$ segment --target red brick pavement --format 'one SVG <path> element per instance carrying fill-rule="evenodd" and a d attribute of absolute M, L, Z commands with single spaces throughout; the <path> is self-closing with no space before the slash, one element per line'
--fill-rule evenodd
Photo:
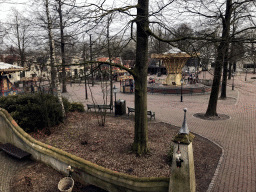
<path fill-rule="evenodd" d="M 180 95 L 148 94 L 148 110 L 153 110 L 156 114 L 156 119 L 178 126 L 181 126 L 183 121 L 183 108 L 188 108 L 187 115 L 188 126 L 191 131 L 201 135 L 213 141 L 221 146 L 224 151 L 224 156 L 220 166 L 219 171 L 211 191 L 217 192 L 250 191 L 256 191 L 256 139 L 255 120 L 256 109 L 255 105 L 256 89 L 256 80 L 251 79 L 251 76 L 256 76 L 252 74 L 248 74 L 246 83 L 243 74 L 235 76 L 235 91 L 231 90 L 232 79 L 228 81 L 229 85 L 227 89 L 227 100 L 218 100 L 218 114 L 225 114 L 231 117 L 229 120 L 223 120 L 215 121 L 203 120 L 193 117 L 193 114 L 198 113 L 203 113 L 206 111 L 209 98 L 209 94 L 192 95 L 183 95 L 183 102 L 180 102 Z M 72 87 L 68 86 L 68 93 L 66 95 L 70 100 L 83 102 L 85 104 L 92 103 L 91 95 L 88 88 L 88 95 L 89 99 L 85 101 L 84 90 L 84 85 L 80 85 L 74 84 Z M 126 106 L 133 107 L 134 105 L 134 94 L 126 94 L 118 92 L 117 95 L 117 99 L 122 99 L 126 100 Z M 103 103 L 101 88 L 99 85 L 89 88 L 93 91 L 94 100 L 101 104 Z M 119 83 L 114 84 L 119 88 Z"/>

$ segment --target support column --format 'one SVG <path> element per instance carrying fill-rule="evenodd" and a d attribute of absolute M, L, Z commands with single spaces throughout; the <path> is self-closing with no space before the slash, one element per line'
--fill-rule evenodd
<path fill-rule="evenodd" d="M 173 161 L 172 159 L 171 173 L 169 187 L 169 192 L 195 192 L 196 190 L 195 174 L 193 153 L 192 142 L 195 136 L 189 132 L 186 121 L 186 113 L 187 109 L 184 109 L 184 119 L 183 124 L 179 132 L 173 139 L 174 144 Z"/>

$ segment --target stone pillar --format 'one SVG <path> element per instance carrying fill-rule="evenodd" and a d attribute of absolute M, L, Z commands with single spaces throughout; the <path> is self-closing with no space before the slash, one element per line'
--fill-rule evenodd
<path fill-rule="evenodd" d="M 195 192 L 196 190 L 195 176 L 194 163 L 193 153 L 192 142 L 195 136 L 188 131 L 186 120 L 186 109 L 184 109 L 185 113 L 184 117 L 184 121 L 182 126 L 178 134 L 173 138 L 174 146 L 173 157 L 171 169 L 171 173 L 169 187 L 169 192 Z"/>

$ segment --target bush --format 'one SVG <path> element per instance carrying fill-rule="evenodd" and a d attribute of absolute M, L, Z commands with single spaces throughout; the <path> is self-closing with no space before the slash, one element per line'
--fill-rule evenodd
<path fill-rule="evenodd" d="M 63 97 L 62 96 L 62 100 L 64 107 L 66 113 L 70 111 L 71 107 L 71 103 L 69 102 L 67 98 Z"/>
<path fill-rule="evenodd" d="M 173 156 L 174 152 L 174 144 L 172 144 L 174 143 L 170 144 L 170 147 L 167 153 L 167 160 L 170 166 L 172 165 Z"/>
<path fill-rule="evenodd" d="M 82 103 L 77 102 L 73 102 L 72 104 L 71 102 L 71 106 L 70 111 L 74 111 L 83 112 L 85 111 L 84 106 Z"/>
<path fill-rule="evenodd" d="M 59 102 L 57 97 L 49 94 L 39 93 L 32 93 L 34 94 L 28 93 L 30 94 L 17 95 L 13 96 L 1 97 L 0 100 L 0 107 L 6 109 L 12 116 L 21 128 L 22 128 L 27 132 L 32 132 L 38 129 L 42 129 L 42 128 L 56 125 L 63 121 L 63 117 L 61 104 Z M 70 106 L 67 100 L 65 100 L 64 108 Z"/>

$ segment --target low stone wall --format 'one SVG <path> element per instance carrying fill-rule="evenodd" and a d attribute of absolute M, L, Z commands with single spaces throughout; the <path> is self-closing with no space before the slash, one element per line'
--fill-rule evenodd
<path fill-rule="evenodd" d="M 62 173 L 68 174 L 66 169 L 68 165 L 71 165 L 74 170 L 72 176 L 75 180 L 85 184 L 89 183 L 111 192 L 133 192 L 137 191 L 144 192 L 168 192 L 169 182 L 170 178 L 166 177 L 156 178 L 155 177 L 149 178 L 143 177 L 141 178 L 120 173 L 102 167 L 59 149 L 43 143 L 36 140 L 29 135 L 21 129 L 6 110 L 0 108 L 0 143 L 10 143 L 21 149 L 30 153 L 33 159 L 40 161 L 52 167 Z"/>

